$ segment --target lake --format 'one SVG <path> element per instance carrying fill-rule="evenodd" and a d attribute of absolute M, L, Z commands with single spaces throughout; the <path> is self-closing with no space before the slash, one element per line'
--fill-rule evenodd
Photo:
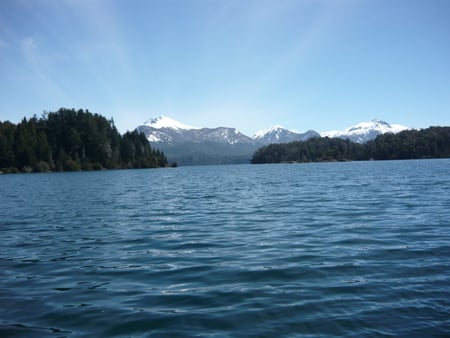
<path fill-rule="evenodd" d="M 131 337 L 390 337 L 442 337 L 450 334 L 450 159 L 438 160 L 184 167 L 161 169 L 35 174 L 0 175 L 0 337 L 30 337 L 118 336 Z"/>

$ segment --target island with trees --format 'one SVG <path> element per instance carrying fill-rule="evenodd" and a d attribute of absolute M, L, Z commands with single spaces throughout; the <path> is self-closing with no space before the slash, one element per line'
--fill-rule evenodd
<path fill-rule="evenodd" d="M 312 138 L 306 141 L 299 141 L 282 144 L 271 144 L 258 149 L 254 154 L 250 163 L 257 164 L 267 163 L 300 162 L 344 161 L 379 160 L 417 159 L 434 158 L 446 158 L 450 157 L 450 127 L 429 127 L 429 128 L 418 130 L 408 130 L 395 134 L 391 133 L 380 135 L 375 139 L 364 144 L 361 144 L 337 138 L 320 137 Z"/>
<path fill-rule="evenodd" d="M 160 151 L 152 148 L 145 135 L 136 131 L 126 133 L 121 135 L 115 127 L 113 120 L 109 120 L 98 114 L 94 114 L 86 110 L 79 110 L 62 108 L 55 112 L 44 113 L 39 119 L 35 116 L 29 119 L 24 118 L 20 123 L 14 124 L 8 121 L 0 123 L 0 172 L 6 173 L 25 172 L 74 171 L 84 170 L 121 169 L 166 167 L 168 163 L 164 154 Z"/>

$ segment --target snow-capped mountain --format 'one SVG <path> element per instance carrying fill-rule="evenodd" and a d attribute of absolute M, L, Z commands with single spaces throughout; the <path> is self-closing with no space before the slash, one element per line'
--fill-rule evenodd
<path fill-rule="evenodd" d="M 391 124 L 377 119 L 370 122 L 364 122 L 340 131 L 328 131 L 320 134 L 312 130 L 301 133 L 278 126 L 259 131 L 251 137 L 245 135 L 234 128 L 221 127 L 215 128 L 202 128 L 189 126 L 164 116 L 161 116 L 147 121 L 135 129 L 144 133 L 153 146 L 163 151 L 168 159 L 182 164 L 212 164 L 235 163 L 248 163 L 255 150 L 263 146 L 273 143 L 286 143 L 296 141 L 304 141 L 313 137 L 336 137 L 350 140 L 354 142 L 364 143 L 375 138 L 380 134 L 389 133 L 397 133 L 409 128 L 395 124 Z"/>
<path fill-rule="evenodd" d="M 265 145 L 273 143 L 287 143 L 295 141 L 304 141 L 310 138 L 315 137 L 320 137 L 320 134 L 312 130 L 308 130 L 308 131 L 304 133 L 300 133 L 296 131 L 283 128 L 282 126 L 276 125 L 271 128 L 262 130 L 257 132 L 253 135 L 253 139 L 256 143 L 260 144 Z"/>
<path fill-rule="evenodd" d="M 369 122 L 363 122 L 343 130 L 339 130 L 324 132 L 320 134 L 323 137 L 328 137 L 332 138 L 335 137 L 344 139 L 348 139 L 351 141 L 359 143 L 365 143 L 376 138 L 379 135 L 387 133 L 397 133 L 410 128 L 397 124 L 390 124 L 384 121 L 377 119 L 375 119 Z"/>
<path fill-rule="evenodd" d="M 138 131 L 143 132 L 152 145 L 164 152 L 169 161 L 175 161 L 181 164 L 195 164 L 248 163 L 255 150 L 260 147 L 272 143 L 281 143 L 304 140 L 313 137 L 321 136 L 316 132 L 310 131 L 303 133 L 288 130 L 278 126 L 258 132 L 252 137 L 246 136 L 234 128 L 221 127 L 215 128 L 201 128 L 189 126 L 164 116 L 161 116 L 147 121 L 142 125 L 136 128 Z"/>
<path fill-rule="evenodd" d="M 156 129 L 169 128 L 180 130 L 181 129 L 189 130 L 192 129 L 201 129 L 199 128 L 187 125 L 184 124 L 165 116 L 160 116 L 156 118 L 150 119 L 143 124 L 144 126 L 148 126 Z"/>
<path fill-rule="evenodd" d="M 220 127 L 216 128 L 201 128 L 189 126 L 165 116 L 159 117 L 148 120 L 136 130 L 143 132 L 151 143 L 169 143 L 192 142 L 196 143 L 203 142 L 213 142 L 231 144 L 243 144 L 266 145 L 272 143 L 285 143 L 295 141 L 304 141 L 312 137 L 319 137 L 320 134 L 312 130 L 302 133 L 286 129 L 278 125 L 271 128 L 262 130 L 254 134 L 252 138 L 241 133 L 235 128 Z"/>
<path fill-rule="evenodd" d="M 200 129 L 195 127 L 189 126 L 181 123 L 168 117 L 163 116 L 159 116 L 159 117 L 151 119 L 147 121 L 142 125 L 137 127 L 137 130 L 144 133 L 150 142 L 156 142 L 171 143 L 175 141 L 179 138 L 183 138 L 182 136 L 186 131 Z"/>
<path fill-rule="evenodd" d="M 236 128 L 217 127 L 219 128 L 199 128 L 186 125 L 165 116 L 159 116 L 161 117 L 149 120 L 137 128 L 137 130 L 144 133 L 149 141 L 153 143 L 168 143 L 166 144 L 193 142 L 193 143 L 210 142 L 224 143 L 232 145 L 235 144 L 249 144 L 253 143 L 253 140 L 247 136 L 241 133 Z"/>

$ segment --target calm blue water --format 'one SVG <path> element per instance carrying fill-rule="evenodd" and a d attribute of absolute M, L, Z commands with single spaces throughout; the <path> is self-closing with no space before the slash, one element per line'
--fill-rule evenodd
<path fill-rule="evenodd" d="M 450 160 L 407 161 L 187 167 L 168 169 L 13 175 L 0 175 L 0 336 L 37 337 L 107 336 L 190 337 L 318 337 L 322 336 L 375 337 L 434 337 L 450 335 Z"/>

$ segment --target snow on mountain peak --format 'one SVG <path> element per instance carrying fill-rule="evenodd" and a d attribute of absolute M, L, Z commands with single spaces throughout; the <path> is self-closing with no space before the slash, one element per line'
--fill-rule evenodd
<path fill-rule="evenodd" d="M 310 138 L 320 136 L 317 132 L 311 130 L 304 133 L 301 133 L 294 130 L 289 130 L 279 125 L 272 126 L 273 127 L 256 132 L 252 137 L 254 141 L 259 144 L 283 143 L 287 143 L 295 141 L 305 141 Z"/>
<path fill-rule="evenodd" d="M 279 125 L 274 125 L 273 127 L 269 128 L 263 129 L 255 133 L 254 134 L 252 138 L 255 139 L 261 138 L 268 134 L 270 134 L 278 132 L 281 130 L 285 130 L 285 128 L 283 126 Z"/>
<path fill-rule="evenodd" d="M 410 128 L 401 125 L 395 124 L 391 124 L 379 119 L 375 119 L 369 122 L 363 122 L 350 127 L 343 130 L 335 130 L 321 133 L 321 137 L 328 137 L 332 138 L 334 137 L 343 138 L 347 138 L 353 141 L 360 143 L 364 143 L 380 134 L 391 133 L 397 133 Z"/>
<path fill-rule="evenodd" d="M 143 125 L 151 127 L 156 129 L 169 128 L 178 130 L 183 129 L 181 130 L 201 129 L 196 127 L 186 125 L 168 117 L 164 116 L 159 116 L 159 117 L 151 119 L 145 122 Z"/>
<path fill-rule="evenodd" d="M 353 142 L 364 143 L 370 140 L 375 139 L 378 135 L 388 133 L 397 133 L 410 128 L 396 124 L 391 124 L 379 119 L 375 119 L 369 122 L 363 122 L 342 130 L 336 130 L 319 133 L 310 130 L 304 133 L 286 129 L 280 125 L 258 131 L 250 138 L 241 133 L 235 128 L 227 128 L 223 127 L 213 128 L 200 128 L 189 126 L 165 116 L 161 116 L 149 120 L 137 128 L 145 133 L 150 142 L 200 142 L 204 141 L 213 142 L 221 142 L 231 144 L 236 144 L 241 143 L 248 144 L 252 143 L 257 144 L 286 143 L 296 141 L 303 141 L 313 137 L 324 137 L 348 139 Z"/>
<path fill-rule="evenodd" d="M 352 127 L 346 129 L 345 131 L 350 132 L 354 131 L 357 132 L 363 132 L 372 130 L 376 130 L 383 134 L 388 132 L 395 133 L 408 129 L 408 128 L 400 125 L 392 124 L 392 125 L 384 121 L 377 119 L 375 119 L 369 122 L 363 122 L 356 125 Z"/>

